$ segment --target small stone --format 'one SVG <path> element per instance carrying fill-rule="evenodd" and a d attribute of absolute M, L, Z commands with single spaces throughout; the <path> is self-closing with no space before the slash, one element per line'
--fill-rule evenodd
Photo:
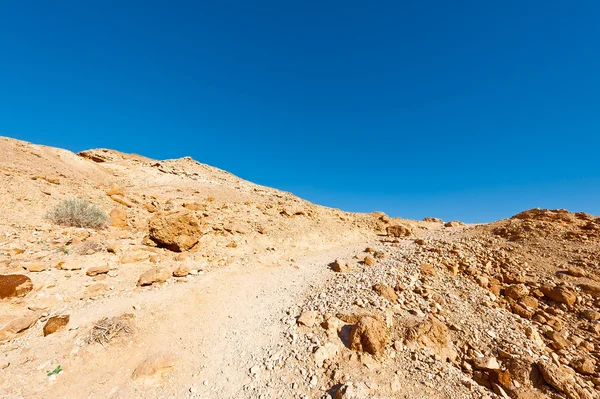
<path fill-rule="evenodd" d="M 528 296 L 530 292 L 528 287 L 526 285 L 522 284 L 514 284 L 505 289 L 505 295 L 509 297 L 510 298 L 517 300 L 523 297 Z"/>
<path fill-rule="evenodd" d="M 109 290 L 109 286 L 107 284 L 101 283 L 96 283 L 87 287 L 83 294 L 82 299 L 89 299 L 94 298 L 100 295 L 104 292 L 108 290 Z"/>
<path fill-rule="evenodd" d="M 575 277 L 583 277 L 587 276 L 587 272 L 582 268 L 574 266 L 570 266 L 567 271 L 568 274 Z"/>
<path fill-rule="evenodd" d="M 39 263 L 30 263 L 28 264 L 24 264 L 23 266 L 27 271 L 32 272 L 40 272 L 51 269 L 50 265 Z"/>
<path fill-rule="evenodd" d="M 150 255 L 148 252 L 144 251 L 137 251 L 133 252 L 128 252 L 121 255 L 119 259 L 120 263 L 122 264 L 137 263 L 146 261 L 149 259 Z"/>
<path fill-rule="evenodd" d="M 427 263 L 422 263 L 420 266 L 420 270 L 423 275 L 430 276 L 435 276 L 436 274 L 435 268 L 431 264 Z"/>
<path fill-rule="evenodd" d="M 65 328 L 70 320 L 70 315 L 62 315 L 60 316 L 54 316 L 48 319 L 46 323 L 43 328 L 43 335 L 46 336 L 54 333 Z"/>
<path fill-rule="evenodd" d="M 124 195 L 124 190 L 118 184 L 114 183 L 113 183 L 106 192 L 106 195 L 110 196 L 115 195 Z"/>
<path fill-rule="evenodd" d="M 151 285 L 157 283 L 163 283 L 167 281 L 171 276 L 171 271 L 165 267 L 157 267 L 146 272 L 141 275 L 137 283 L 138 286 L 144 286 Z"/>
<path fill-rule="evenodd" d="M 586 375 L 591 375 L 595 374 L 596 369 L 596 365 L 594 360 L 588 357 L 582 357 L 573 362 L 573 368 L 580 373 Z"/>
<path fill-rule="evenodd" d="M 582 312 L 581 311 L 581 316 L 586 319 L 590 321 L 595 321 L 600 320 L 600 312 L 591 309 L 587 309 Z"/>
<path fill-rule="evenodd" d="M 499 370 L 500 366 L 496 358 L 487 356 L 485 357 L 476 357 L 471 360 L 473 360 L 473 364 L 476 369 L 483 370 Z"/>
<path fill-rule="evenodd" d="M 98 266 L 89 268 L 86 272 L 87 277 L 88 276 L 96 276 L 100 274 L 104 274 L 108 273 L 110 269 L 108 265 L 104 265 L 102 266 Z"/>
<path fill-rule="evenodd" d="M 62 269 L 60 270 L 72 271 L 81 270 L 82 268 L 82 264 L 73 260 L 69 260 L 67 261 L 61 262 L 59 263 L 57 268 Z"/>
<path fill-rule="evenodd" d="M 351 265 L 345 262 L 343 262 L 339 260 L 335 260 L 332 265 L 332 269 L 336 272 L 348 272 L 352 269 Z"/>
<path fill-rule="evenodd" d="M 384 284 L 377 284 L 373 286 L 373 290 L 393 304 L 397 303 L 398 297 L 398 296 L 392 287 L 389 286 Z"/>
<path fill-rule="evenodd" d="M 136 379 L 162 376 L 170 372 L 173 368 L 176 362 L 177 358 L 175 355 L 166 353 L 157 353 L 150 356 L 136 367 L 132 375 L 132 379 Z"/>
<path fill-rule="evenodd" d="M 317 312 L 313 311 L 306 311 L 302 313 L 298 319 L 298 324 L 303 325 L 308 327 L 312 327 L 315 325 L 318 314 Z"/>
<path fill-rule="evenodd" d="M 173 276 L 176 277 L 185 277 L 190 274 L 190 267 L 184 264 L 179 264 L 173 271 Z"/>
<path fill-rule="evenodd" d="M 114 227 L 123 228 L 124 228 L 128 227 L 127 220 L 127 212 L 124 210 L 120 208 L 114 208 L 110 213 L 109 215 L 110 225 Z"/>
<path fill-rule="evenodd" d="M 576 302 L 577 298 L 576 294 L 571 290 L 563 286 L 557 286 L 553 287 L 543 286 L 541 289 L 544 295 L 556 302 L 568 304 L 566 305 L 571 306 Z"/>
<path fill-rule="evenodd" d="M 546 334 L 551 341 L 551 345 L 557 350 L 565 349 L 566 348 L 571 346 L 571 344 L 561 332 L 555 331 L 550 331 Z"/>

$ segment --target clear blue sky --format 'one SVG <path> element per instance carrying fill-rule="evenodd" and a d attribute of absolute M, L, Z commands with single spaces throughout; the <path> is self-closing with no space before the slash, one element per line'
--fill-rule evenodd
<path fill-rule="evenodd" d="M 258 183 L 290 191 L 314 202 L 353 211 L 381 210 L 395 216 L 418 218 L 430 216 L 469 221 L 491 221 L 536 206 L 600 213 L 600 1 L 323 1 L 2 1 L 0 11 L 0 135 L 74 150 L 103 147 L 160 158 L 192 157 Z"/>

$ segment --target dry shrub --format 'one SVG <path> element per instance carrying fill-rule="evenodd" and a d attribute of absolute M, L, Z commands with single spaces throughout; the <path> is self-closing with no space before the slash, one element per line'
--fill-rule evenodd
<path fill-rule="evenodd" d="M 90 228 L 101 228 L 106 224 L 108 217 L 106 213 L 101 209 L 85 200 L 79 199 L 67 199 L 58 203 L 47 215 L 48 219 L 57 224 L 66 226 Z"/>
<path fill-rule="evenodd" d="M 123 334 L 129 334 L 133 332 L 132 314 L 127 313 L 119 316 L 110 318 L 106 317 L 96 322 L 91 330 L 87 340 L 88 343 L 99 343 L 104 346 L 110 343 L 111 340 Z"/>

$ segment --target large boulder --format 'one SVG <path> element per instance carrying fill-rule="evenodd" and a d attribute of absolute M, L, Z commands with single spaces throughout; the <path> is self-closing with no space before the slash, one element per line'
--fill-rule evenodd
<path fill-rule="evenodd" d="M 349 338 L 350 348 L 356 350 L 369 353 L 376 356 L 382 355 L 384 352 L 386 347 L 390 340 L 388 329 L 382 321 L 375 317 L 369 316 L 362 316 L 355 325 L 351 329 Z"/>
<path fill-rule="evenodd" d="M 24 275 L 16 274 L 12 274 L 10 275 L 0 275 L 0 299 L 10 298 L 17 297 L 23 297 L 33 289 L 33 285 L 30 278 Z"/>
<path fill-rule="evenodd" d="M 188 211 L 183 210 L 170 213 L 160 212 L 149 220 L 149 237 L 157 246 L 177 252 L 187 251 L 197 243 L 203 234 L 204 230 L 200 222 L 194 214 Z"/>

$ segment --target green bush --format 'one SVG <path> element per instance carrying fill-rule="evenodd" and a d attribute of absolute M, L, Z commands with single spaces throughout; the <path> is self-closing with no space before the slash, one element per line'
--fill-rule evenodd
<path fill-rule="evenodd" d="M 103 210 L 87 201 L 80 199 L 67 199 L 60 202 L 48 213 L 47 218 L 57 224 L 67 226 L 91 228 L 99 228 L 104 227 L 108 219 L 107 215 Z"/>

